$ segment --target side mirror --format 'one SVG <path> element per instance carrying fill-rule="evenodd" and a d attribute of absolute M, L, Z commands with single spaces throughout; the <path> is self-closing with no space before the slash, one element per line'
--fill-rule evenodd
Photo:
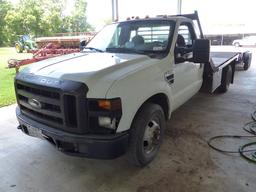
<path fill-rule="evenodd" d="M 210 58 L 210 41 L 207 39 L 198 39 L 196 40 L 195 41 L 193 47 L 193 62 L 198 63 L 208 63 Z"/>
<path fill-rule="evenodd" d="M 88 42 L 85 40 L 81 40 L 79 46 L 81 52 L 87 44 Z"/>

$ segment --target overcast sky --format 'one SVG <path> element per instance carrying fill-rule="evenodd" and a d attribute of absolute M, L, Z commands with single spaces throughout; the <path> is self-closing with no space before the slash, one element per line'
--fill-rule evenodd
<path fill-rule="evenodd" d="M 237 30 L 240 25 L 241 30 L 253 31 L 256 32 L 256 26 L 255 22 L 256 14 L 256 0 L 182 0 L 182 13 L 191 13 L 195 11 L 193 10 L 198 10 L 200 18 L 204 31 L 210 32 L 227 30 L 225 26 L 227 26 L 233 29 Z M 152 16 L 163 14 L 177 14 L 177 0 L 119 0 L 119 15 L 121 20 L 125 19 L 130 16 L 138 16 L 143 17 L 147 15 Z M 104 21 L 111 20 L 112 14 L 111 8 L 111 4 L 112 0 L 87 0 L 87 17 L 89 23 L 96 27 L 96 31 L 103 27 Z M 67 14 L 71 10 L 74 4 L 74 0 L 67 0 L 69 4 L 67 10 Z M 10 0 L 13 2 L 18 2 L 18 0 Z"/>
<path fill-rule="evenodd" d="M 201 22 L 205 30 L 210 30 L 208 29 L 215 26 L 224 25 L 250 25 L 256 28 L 255 20 L 256 16 L 256 0 L 182 0 L 182 13 L 190 13 L 194 11 L 194 10 L 198 10 Z M 177 0 L 119 0 L 119 13 L 120 19 L 124 19 L 129 16 L 138 16 L 143 17 L 147 15 L 153 16 L 161 14 L 177 14 Z M 87 0 L 88 4 L 87 11 L 88 21 L 94 25 L 98 28 L 103 25 L 103 20 L 111 19 L 111 0 Z"/>

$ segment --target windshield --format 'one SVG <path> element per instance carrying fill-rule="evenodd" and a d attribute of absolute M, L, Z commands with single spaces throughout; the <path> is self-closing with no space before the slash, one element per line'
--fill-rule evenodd
<path fill-rule="evenodd" d="M 130 21 L 119 23 L 112 24 L 105 27 L 87 44 L 86 48 L 96 48 L 96 49 L 108 52 L 127 53 L 137 53 L 141 54 L 152 53 L 161 53 L 166 52 L 168 47 L 170 43 L 169 39 L 172 39 L 175 25 L 174 21 L 152 20 L 142 20 L 140 21 Z"/>

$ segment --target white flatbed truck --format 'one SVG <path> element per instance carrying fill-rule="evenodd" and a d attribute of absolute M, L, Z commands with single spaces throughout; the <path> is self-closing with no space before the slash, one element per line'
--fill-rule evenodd
<path fill-rule="evenodd" d="M 172 112 L 188 100 L 200 90 L 211 92 L 217 91 L 226 92 L 234 79 L 235 69 L 235 64 L 238 54 L 210 53 L 210 47 L 209 40 L 204 39 L 197 13 L 192 14 L 139 19 L 137 18 L 121 22 L 117 22 L 107 26 L 94 37 L 84 48 L 81 52 L 49 59 L 28 66 L 18 73 L 15 79 L 15 87 L 18 105 L 16 111 L 19 124 L 18 128 L 28 135 L 42 138 L 55 145 L 58 149 L 67 154 L 84 156 L 92 158 L 109 159 L 118 157 L 126 153 L 130 160 L 136 165 L 143 166 L 151 162 L 156 155 L 162 142 L 167 120 L 171 118 Z"/>

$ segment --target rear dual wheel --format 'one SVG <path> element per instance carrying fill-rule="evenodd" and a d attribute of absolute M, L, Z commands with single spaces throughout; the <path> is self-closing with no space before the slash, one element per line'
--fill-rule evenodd
<path fill-rule="evenodd" d="M 245 71 L 249 69 L 250 65 L 251 64 L 246 63 L 245 62 L 243 67 Z"/>
<path fill-rule="evenodd" d="M 227 92 L 228 89 L 231 83 L 232 79 L 232 69 L 231 65 L 229 65 L 223 69 L 222 74 L 221 84 L 218 89 L 218 90 L 220 93 L 224 93 Z"/>
<path fill-rule="evenodd" d="M 244 67 L 243 65 L 244 70 L 248 70 L 251 64 L 251 61 L 252 57 L 251 53 L 245 52 L 243 55 L 243 59 Z"/>
<path fill-rule="evenodd" d="M 145 103 L 142 107 L 136 116 L 132 124 L 131 132 L 130 136 L 129 149 L 128 156 L 130 161 L 134 164 L 138 166 L 144 166 L 151 162 L 154 159 L 158 152 L 163 139 L 164 130 L 166 125 L 164 113 L 162 109 L 159 105 L 151 103 Z"/>

